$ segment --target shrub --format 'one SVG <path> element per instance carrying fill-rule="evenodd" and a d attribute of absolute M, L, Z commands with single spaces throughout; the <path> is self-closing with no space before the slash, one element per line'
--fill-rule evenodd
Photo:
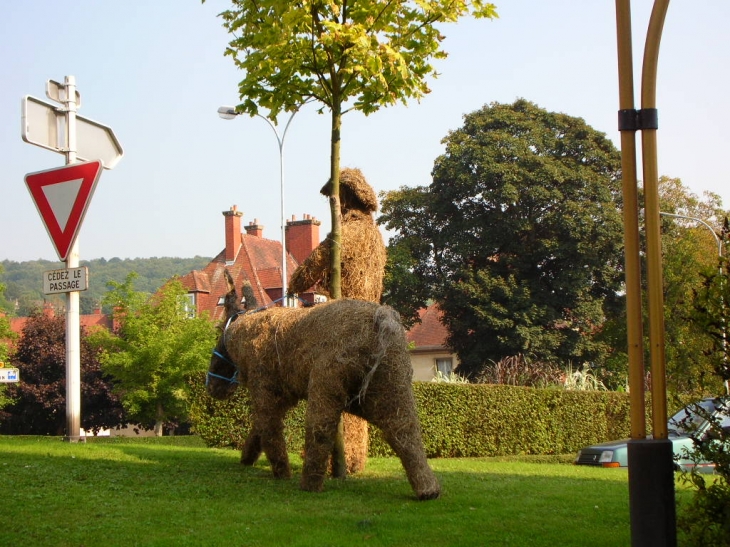
<path fill-rule="evenodd" d="M 486 366 L 471 379 L 476 383 L 511 385 L 515 386 L 546 387 L 550 385 L 559 385 L 562 381 L 564 374 L 560 368 L 550 363 L 543 361 L 533 361 L 521 354 L 503 358 L 498 361 Z"/>
<path fill-rule="evenodd" d="M 523 454 L 550 455 L 571 453 L 588 444 L 629 436 L 629 399 L 626 393 L 543 389 L 498 385 L 467 384 L 444 382 L 415 382 L 413 386 L 427 455 L 431 457 L 477 457 L 519 455 Z M 208 446 L 241 448 L 250 428 L 248 400 L 245 389 L 239 389 L 229 401 L 212 400 L 205 392 L 203 374 L 193 377 L 190 415 L 194 430 Z M 286 421 L 287 443 L 291 452 L 299 452 L 303 447 L 304 412 L 306 403 L 302 402 L 288 414 Z M 374 456 L 393 455 L 378 428 L 371 427 L 369 455 Z"/>
<path fill-rule="evenodd" d="M 714 461 L 716 475 L 708 478 L 697 473 L 694 469 L 690 472 L 683 472 L 681 480 L 695 489 L 689 502 L 681 503 L 678 508 L 677 525 L 684 544 L 699 547 L 730 547 L 730 429 L 721 427 L 721 423 L 716 417 L 710 416 L 706 410 L 697 405 L 694 410 L 710 422 L 709 431 L 703 438 L 695 439 L 694 449 L 689 455 L 695 461 Z"/>
<path fill-rule="evenodd" d="M 460 384 L 470 383 L 468 379 L 454 372 L 444 373 L 439 370 L 436 374 L 436 376 L 430 381 L 440 383 L 462 383 Z"/>
<path fill-rule="evenodd" d="M 588 364 L 584 364 L 583 368 L 578 368 L 574 371 L 571 364 L 566 372 L 563 382 L 564 389 L 577 390 L 607 391 L 607 388 L 603 383 L 590 369 Z"/>

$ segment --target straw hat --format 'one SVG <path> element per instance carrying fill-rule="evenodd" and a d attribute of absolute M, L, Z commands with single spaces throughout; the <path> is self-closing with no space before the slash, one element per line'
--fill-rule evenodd
<path fill-rule="evenodd" d="M 378 208 L 377 198 L 374 190 L 367 182 L 359 168 L 342 168 L 340 175 L 340 198 L 344 199 L 343 193 L 348 193 L 351 200 L 356 201 L 357 209 L 369 212 L 375 212 Z M 331 181 L 328 181 L 319 192 L 323 195 L 329 196 L 331 192 Z"/>

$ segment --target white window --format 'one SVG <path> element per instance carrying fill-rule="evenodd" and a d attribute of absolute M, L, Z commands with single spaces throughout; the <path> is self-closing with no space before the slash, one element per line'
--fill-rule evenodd
<path fill-rule="evenodd" d="M 435 358 L 436 364 L 436 368 L 437 374 L 440 373 L 445 376 L 449 377 L 453 371 L 453 366 L 452 357 L 446 358 Z"/>
<path fill-rule="evenodd" d="M 186 318 L 195 318 L 196 314 L 195 313 L 195 308 L 196 302 L 195 293 L 187 293 L 184 300 L 183 304 L 183 308 Z"/>

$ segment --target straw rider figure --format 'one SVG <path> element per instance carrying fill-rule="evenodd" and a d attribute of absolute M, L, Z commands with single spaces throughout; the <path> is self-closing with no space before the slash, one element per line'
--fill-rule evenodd
<path fill-rule="evenodd" d="M 358 168 L 343 168 L 340 175 L 341 231 L 341 294 L 343 298 L 350 298 L 380 303 L 386 259 L 386 248 L 373 216 L 378 207 L 376 194 Z M 330 264 L 330 252 L 332 241 L 329 235 L 293 273 L 289 283 L 289 293 L 301 293 L 313 288 L 316 292 L 329 296 Z M 345 412 L 344 417 L 345 458 L 348 472 L 355 473 L 363 469 L 367 460 L 368 438 L 367 422 Z M 319 191 L 329 197 L 331 181 Z"/>

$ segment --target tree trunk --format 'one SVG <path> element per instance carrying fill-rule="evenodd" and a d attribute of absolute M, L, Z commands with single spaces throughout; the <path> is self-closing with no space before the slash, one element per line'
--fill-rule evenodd
<path fill-rule="evenodd" d="M 330 258 L 330 279 L 329 284 L 331 298 L 336 299 L 341 298 L 341 209 L 339 192 L 340 186 L 340 142 L 341 112 L 333 107 L 332 116 L 331 149 L 331 193 L 329 197 L 331 216 L 331 230 L 330 235 L 332 242 Z"/>
<path fill-rule="evenodd" d="M 329 287 L 331 299 L 341 299 L 341 210 L 339 193 L 340 183 L 340 150 L 341 106 L 338 101 L 334 99 L 332 111 L 331 152 L 331 193 L 329 198 L 331 213 L 331 229 L 330 280 Z M 345 456 L 344 439 L 344 427 L 341 415 L 332 453 L 332 476 L 336 478 L 344 478 L 347 472 Z"/>
<path fill-rule="evenodd" d="M 155 436 L 159 437 L 163 436 L 163 421 L 164 413 L 163 408 L 161 403 L 158 403 L 156 409 L 156 420 L 154 428 L 154 432 Z"/>

